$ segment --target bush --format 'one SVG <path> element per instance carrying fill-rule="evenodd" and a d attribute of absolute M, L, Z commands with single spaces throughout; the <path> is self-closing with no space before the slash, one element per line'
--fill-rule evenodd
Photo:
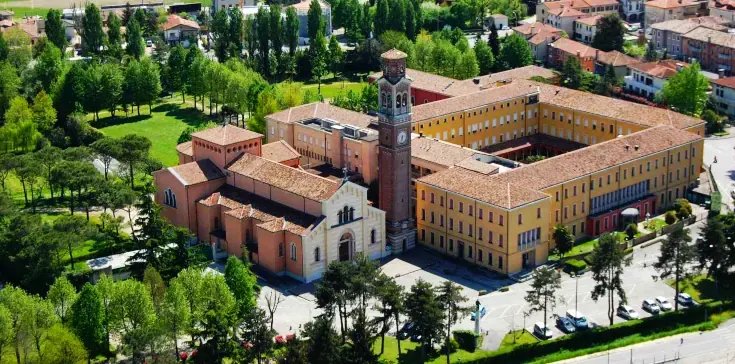
<path fill-rule="evenodd" d="M 499 289 L 500 292 L 505 292 L 509 291 L 509 287 L 507 286 L 505 286 Z"/>
<path fill-rule="evenodd" d="M 628 248 L 624 250 L 624 255 L 628 255 L 633 253 L 633 248 L 631 247 L 632 248 Z"/>
<path fill-rule="evenodd" d="M 676 214 L 679 219 L 684 219 L 692 215 L 692 209 L 691 205 L 688 200 L 684 198 L 679 198 L 674 203 L 674 210 Z"/>
<path fill-rule="evenodd" d="M 479 296 L 483 296 L 487 294 L 487 291 L 485 290 L 480 290 L 478 293 Z"/>
<path fill-rule="evenodd" d="M 565 262 L 565 270 L 577 273 L 586 269 L 587 267 L 587 263 L 583 261 L 575 259 L 570 259 Z"/>
<path fill-rule="evenodd" d="M 464 350 L 472 352 L 476 350 L 476 348 L 480 346 L 482 342 L 483 336 L 475 334 L 473 330 L 454 330 L 453 333 L 453 341 L 458 343 L 458 347 Z"/>
<path fill-rule="evenodd" d="M 450 338 L 448 342 L 449 343 L 450 353 L 454 353 L 455 352 L 459 349 L 459 345 L 457 341 L 453 338 Z M 441 348 L 441 352 L 443 353 L 446 353 L 446 343 L 445 341 L 445 346 L 444 344 Z"/>
<path fill-rule="evenodd" d="M 626 228 L 625 232 L 629 240 L 633 239 L 638 233 L 638 225 L 635 223 L 630 223 Z"/>
<path fill-rule="evenodd" d="M 667 211 L 665 215 L 665 221 L 667 225 L 671 225 L 675 223 L 676 223 L 677 219 L 676 213 L 673 211 Z"/>

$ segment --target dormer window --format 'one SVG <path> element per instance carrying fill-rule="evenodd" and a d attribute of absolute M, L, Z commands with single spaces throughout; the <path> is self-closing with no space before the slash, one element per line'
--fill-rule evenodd
<path fill-rule="evenodd" d="M 172 192 L 170 188 L 164 191 L 164 205 L 166 205 L 170 207 L 175 208 L 177 207 L 175 194 Z"/>

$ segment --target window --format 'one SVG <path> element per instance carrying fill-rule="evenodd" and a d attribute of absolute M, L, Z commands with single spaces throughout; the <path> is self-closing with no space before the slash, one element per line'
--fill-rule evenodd
<path fill-rule="evenodd" d="M 478 249 L 477 256 L 477 260 L 480 262 L 484 261 L 483 260 L 483 253 L 482 249 Z"/>
<path fill-rule="evenodd" d="M 425 210 L 426 209 L 422 209 L 421 212 L 421 220 L 424 221 L 425 221 L 425 215 L 426 217 Z"/>
<path fill-rule="evenodd" d="M 372 229 L 370 235 L 370 244 L 375 244 L 377 242 L 376 239 L 376 230 L 374 229 Z"/>
<path fill-rule="evenodd" d="M 470 205 L 469 208 L 469 216 L 473 216 L 473 211 L 474 209 L 472 205 Z"/>
<path fill-rule="evenodd" d="M 422 190 L 421 193 L 421 200 L 424 201 L 425 199 L 425 190 Z"/>
<path fill-rule="evenodd" d="M 440 196 L 440 206 L 442 206 L 443 208 L 444 204 L 444 197 L 442 196 Z"/>
<path fill-rule="evenodd" d="M 279 257 L 283 257 L 284 255 L 284 245 L 283 243 L 279 243 L 278 251 L 278 255 Z"/>
<path fill-rule="evenodd" d="M 459 202 L 459 212 L 462 213 L 463 211 L 463 202 Z"/>
<path fill-rule="evenodd" d="M 454 209 L 454 206 L 453 199 L 450 199 L 449 202 L 449 209 L 452 210 Z"/>
<path fill-rule="evenodd" d="M 172 192 L 170 188 L 164 191 L 164 205 L 166 205 L 170 207 L 175 208 L 177 207 L 176 198 L 175 194 Z"/>
<path fill-rule="evenodd" d="M 291 253 L 291 260 L 296 261 L 297 259 L 297 254 L 296 245 L 295 243 L 291 243 L 290 247 Z"/>
<path fill-rule="evenodd" d="M 523 224 L 523 218 L 522 214 L 519 214 L 518 217 L 518 222 L 519 226 L 521 224 Z"/>
<path fill-rule="evenodd" d="M 482 227 L 479 227 L 478 230 L 478 239 L 481 240 L 483 239 L 483 231 Z"/>
<path fill-rule="evenodd" d="M 489 222 L 491 222 L 492 224 L 493 220 L 493 212 L 491 211 L 489 211 Z"/>
<path fill-rule="evenodd" d="M 317 246 L 314 250 L 314 260 L 315 262 L 319 262 L 320 260 L 320 248 L 318 247 Z"/>
<path fill-rule="evenodd" d="M 435 196 L 433 192 L 430 195 L 430 201 L 433 205 L 434 201 L 434 198 Z"/>
<path fill-rule="evenodd" d="M 501 234 L 499 234 L 499 247 L 503 247 L 503 235 Z"/>
<path fill-rule="evenodd" d="M 481 221 L 483 218 L 483 210 L 484 209 L 480 208 L 478 210 L 478 217 Z"/>
<path fill-rule="evenodd" d="M 504 257 L 500 256 L 498 258 L 498 267 L 499 269 L 503 269 L 503 258 Z"/>
<path fill-rule="evenodd" d="M 501 215 L 499 217 L 499 225 L 502 226 L 504 225 L 504 217 L 505 216 Z"/>
<path fill-rule="evenodd" d="M 449 218 L 449 228 L 450 230 L 454 230 L 454 222 L 453 218 Z"/>
<path fill-rule="evenodd" d="M 541 218 L 541 208 L 537 208 L 537 218 Z"/>
<path fill-rule="evenodd" d="M 459 233 L 463 233 L 463 221 L 459 221 Z"/>

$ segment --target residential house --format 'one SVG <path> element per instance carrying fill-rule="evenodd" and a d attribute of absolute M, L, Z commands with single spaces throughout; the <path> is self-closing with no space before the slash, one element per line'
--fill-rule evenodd
<path fill-rule="evenodd" d="M 645 11 L 644 0 L 621 0 L 622 19 L 629 23 L 636 23 L 643 22 L 645 18 Z"/>
<path fill-rule="evenodd" d="M 534 55 L 535 59 L 545 64 L 549 61 L 548 45 L 561 38 L 563 31 L 548 24 L 537 22 L 532 23 L 527 23 L 513 28 L 514 32 L 524 37 L 527 41 Z"/>
<path fill-rule="evenodd" d="M 698 27 L 682 36 L 682 52 L 684 59 L 691 61 L 696 61 L 700 63 L 703 70 L 707 70 L 712 72 L 719 73 L 721 69 L 725 75 L 732 75 L 735 64 L 735 34 L 727 33 L 703 27 Z"/>
<path fill-rule="evenodd" d="M 608 52 L 598 51 L 595 63 L 595 73 L 602 76 L 607 70 L 608 67 L 612 66 L 614 70 L 616 77 L 620 79 L 630 74 L 630 67 L 641 62 L 637 59 L 618 51 L 612 51 Z"/>
<path fill-rule="evenodd" d="M 574 33 L 576 21 L 589 16 L 585 14 L 569 5 L 562 5 L 558 8 L 549 10 L 548 14 L 546 18 L 546 23 L 564 31 L 571 37 Z"/>
<path fill-rule="evenodd" d="M 301 1 L 289 6 L 296 10 L 299 20 L 300 27 L 299 34 L 299 38 L 308 38 L 308 12 L 311 1 L 309 0 L 301 0 Z M 332 28 L 331 5 L 323 0 L 318 0 L 322 10 L 322 17 L 325 23 L 325 35 L 331 35 L 333 30 Z"/>
<path fill-rule="evenodd" d="M 721 78 L 717 80 L 713 80 L 711 83 L 713 88 L 713 91 L 711 95 L 719 112 L 722 114 L 726 115 L 731 119 L 735 119 L 735 77 L 730 77 L 726 78 Z"/>
<path fill-rule="evenodd" d="M 217 10 L 221 9 L 240 8 L 247 6 L 256 6 L 258 1 L 252 0 L 214 0 L 213 4 L 213 8 Z"/>
<path fill-rule="evenodd" d="M 588 17 L 575 20 L 574 25 L 574 39 L 578 41 L 586 44 L 590 44 L 593 40 L 597 30 L 597 25 L 602 17 L 602 15 L 596 15 L 594 16 Z"/>
<path fill-rule="evenodd" d="M 182 44 L 183 46 L 188 48 L 192 41 L 197 45 L 200 27 L 196 21 L 185 19 L 175 14 L 172 14 L 167 16 L 167 22 L 162 25 L 161 28 L 164 34 L 164 39 L 168 45 L 173 45 Z"/>
<path fill-rule="evenodd" d="M 625 88 L 627 92 L 637 94 L 641 96 L 653 99 L 657 93 L 661 91 L 665 82 L 674 75 L 685 67 L 689 66 L 689 64 L 674 60 L 669 59 L 658 61 L 641 63 L 630 66 L 631 71 L 631 75 L 625 77 Z"/>
<path fill-rule="evenodd" d="M 498 29 L 499 30 L 509 26 L 509 22 L 507 16 L 503 14 L 493 14 L 488 17 L 488 25 L 495 25 L 496 29 Z"/>
<path fill-rule="evenodd" d="M 714 0 L 709 3 L 710 16 L 720 17 L 727 20 L 730 23 L 735 23 L 735 1 L 729 0 Z"/>
<path fill-rule="evenodd" d="M 682 36 L 687 33 L 699 27 L 704 27 L 718 31 L 727 32 L 729 28 L 724 24 L 728 23 L 725 19 L 714 16 L 707 16 L 703 17 L 678 20 L 669 20 L 651 25 L 651 39 L 654 43 L 655 49 L 661 52 L 666 52 L 670 58 L 683 59 Z"/>
<path fill-rule="evenodd" d="M 653 0 L 645 3 L 645 23 L 647 27 L 657 23 L 672 20 L 679 20 L 697 17 L 708 14 L 708 4 L 707 0 Z"/>
<path fill-rule="evenodd" d="M 579 59 L 582 70 L 590 72 L 594 72 L 595 68 L 595 60 L 597 57 L 599 50 L 584 44 L 565 38 L 561 38 L 550 44 L 551 61 L 549 65 L 561 69 L 565 61 L 570 57 L 575 57 Z"/>
<path fill-rule="evenodd" d="M 597 15 L 603 15 L 619 12 L 620 4 L 614 0 L 561 0 L 559 1 L 550 1 L 542 2 L 537 5 L 537 20 L 545 24 L 550 24 L 567 32 L 571 37 L 574 31 L 574 20 L 585 17 Z"/>

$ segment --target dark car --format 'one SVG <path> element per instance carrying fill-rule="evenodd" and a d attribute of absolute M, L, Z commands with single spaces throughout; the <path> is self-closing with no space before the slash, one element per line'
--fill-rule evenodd
<path fill-rule="evenodd" d="M 574 324 L 570 319 L 566 317 L 561 316 L 557 318 L 556 323 L 558 328 L 565 333 L 572 333 L 576 332 L 576 328 Z"/>
<path fill-rule="evenodd" d="M 400 340 L 406 339 L 412 336 L 413 326 L 414 326 L 412 322 L 405 322 L 401 329 L 399 330 L 398 335 L 398 339 L 402 339 Z"/>

